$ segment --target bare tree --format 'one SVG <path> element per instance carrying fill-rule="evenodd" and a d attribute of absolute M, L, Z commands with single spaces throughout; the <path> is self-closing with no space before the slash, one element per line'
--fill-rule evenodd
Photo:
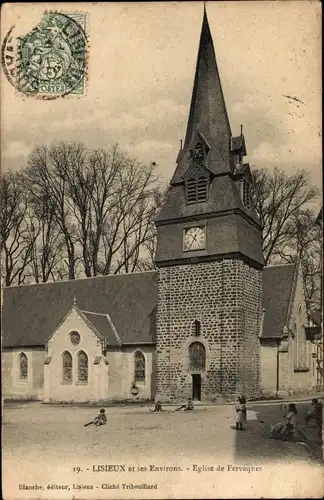
<path fill-rule="evenodd" d="M 284 247 L 288 244 L 291 239 L 291 224 L 295 219 L 295 215 L 307 206 L 307 204 L 315 199 L 318 194 L 318 190 L 314 187 L 310 185 L 309 176 L 307 172 L 303 170 L 299 171 L 290 177 L 283 171 L 276 168 L 273 173 L 263 169 L 257 169 L 253 171 L 254 183 L 254 205 L 259 216 L 261 222 L 263 233 L 263 251 L 266 264 L 278 256 Z"/>
<path fill-rule="evenodd" d="M 112 185 L 113 189 L 107 199 L 107 203 L 100 203 L 100 210 L 96 209 L 96 215 L 100 214 L 99 220 L 101 224 L 100 228 L 102 239 L 102 252 L 98 253 L 100 257 L 98 268 L 102 274 L 130 272 L 140 268 L 140 264 L 145 255 L 145 245 L 154 238 L 154 217 L 158 208 L 156 201 L 156 192 L 159 188 L 154 163 L 148 166 L 140 164 L 137 160 L 124 155 L 115 150 L 113 155 L 117 157 L 118 168 L 115 172 Z M 153 267 L 153 260 L 150 266 Z"/>
<path fill-rule="evenodd" d="M 122 152 L 117 144 L 106 150 L 87 150 L 83 144 L 62 142 L 46 147 L 37 148 L 29 157 L 26 173 L 32 198 L 37 206 L 46 207 L 47 212 L 41 215 L 46 218 L 46 225 L 41 226 L 41 232 L 48 228 L 47 238 L 54 227 L 58 227 L 63 239 L 69 279 L 74 279 L 80 266 L 87 277 L 103 274 L 130 272 L 138 269 L 145 255 L 145 245 L 150 245 L 150 240 L 154 239 L 154 226 L 153 221 L 157 208 L 158 179 L 155 170 L 156 164 L 144 165 Z M 53 271 L 54 262 L 61 254 L 51 254 L 51 267 L 47 258 L 46 278 Z M 37 259 L 33 256 L 34 272 L 39 280 L 35 265 Z M 60 263 L 60 275 L 64 275 L 64 268 Z M 49 250 L 49 243 L 48 239 L 46 249 Z M 50 214 L 53 221 L 48 220 Z"/>
<path fill-rule="evenodd" d="M 146 238 L 143 244 L 144 251 L 137 261 L 136 269 L 140 271 L 146 271 L 151 270 L 155 267 L 154 265 L 156 246 L 156 238 L 157 236 L 155 224 L 152 223 L 158 211 L 161 207 L 165 199 L 168 187 L 164 184 L 160 184 L 153 192 L 153 205 L 152 209 L 151 222 L 148 229 L 148 233 Z"/>
<path fill-rule="evenodd" d="M 306 298 L 307 309 L 309 314 L 311 309 L 317 309 L 320 307 L 321 269 L 321 257 L 322 229 L 315 223 L 316 215 L 311 209 L 304 209 L 295 213 L 287 226 L 287 243 L 278 249 L 277 256 L 281 262 L 286 262 L 290 263 L 295 261 L 297 256 L 301 259 Z"/>
<path fill-rule="evenodd" d="M 26 222 L 31 241 L 33 242 L 31 256 L 31 260 L 28 269 L 30 272 L 30 277 L 35 283 L 46 282 L 50 279 L 56 281 L 59 266 L 62 262 L 64 255 L 64 242 L 58 226 L 52 206 L 39 200 L 33 198 L 31 193 L 32 214 L 28 216 Z"/>
<path fill-rule="evenodd" d="M 82 161 L 85 154 L 85 149 L 82 144 L 72 143 L 59 143 L 49 147 L 39 147 L 30 155 L 26 172 L 28 178 L 30 191 L 33 193 L 33 197 L 42 205 L 46 204 L 53 215 L 64 239 L 64 243 L 67 261 L 68 273 L 69 279 L 75 279 L 76 275 L 76 263 L 78 258 L 77 247 L 76 222 L 73 218 L 72 201 L 70 195 L 70 179 L 75 165 Z"/>
<path fill-rule="evenodd" d="M 25 187 L 23 174 L 16 172 L 8 172 L 3 175 L 1 179 L 0 210 L 0 226 L 1 248 L 1 273 L 6 287 L 15 284 L 21 284 L 25 282 L 27 275 L 26 270 L 32 258 L 32 249 L 34 244 L 34 240 L 39 235 L 35 233 L 31 238 L 26 222 L 26 220 L 30 212 L 29 204 L 28 191 Z"/>

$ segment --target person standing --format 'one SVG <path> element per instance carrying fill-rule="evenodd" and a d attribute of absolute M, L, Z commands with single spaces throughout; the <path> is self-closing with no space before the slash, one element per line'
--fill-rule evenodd
<path fill-rule="evenodd" d="M 243 424 L 245 420 L 246 416 L 246 409 L 245 398 L 243 397 L 239 397 L 235 408 L 236 412 L 236 430 L 243 430 Z"/>
<path fill-rule="evenodd" d="M 244 423 L 247 424 L 247 413 L 246 404 L 246 400 L 245 396 L 242 396 L 241 398 L 241 402 L 245 407 L 244 411 L 243 409 L 244 417 Z"/>

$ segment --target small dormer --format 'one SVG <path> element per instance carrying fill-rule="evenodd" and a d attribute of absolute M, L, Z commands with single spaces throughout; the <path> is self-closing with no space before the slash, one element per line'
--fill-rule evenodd
<path fill-rule="evenodd" d="M 253 195 L 253 180 L 249 165 L 250 164 L 246 163 L 241 165 L 235 169 L 235 180 L 238 191 L 242 202 L 245 208 L 249 210 L 253 207 L 252 199 Z"/>
<path fill-rule="evenodd" d="M 203 134 L 198 131 L 197 132 L 193 140 L 189 149 L 190 157 L 190 158 L 194 164 L 196 162 L 203 165 L 207 164 L 206 163 L 207 157 L 210 150 L 210 147 L 207 141 L 203 135 Z"/>
<path fill-rule="evenodd" d="M 243 127 L 241 124 L 241 132 L 239 136 L 233 137 L 231 139 L 231 152 L 233 159 L 234 164 L 235 166 L 235 170 L 241 169 L 243 164 L 243 159 L 247 154 L 244 135 L 243 134 Z"/>

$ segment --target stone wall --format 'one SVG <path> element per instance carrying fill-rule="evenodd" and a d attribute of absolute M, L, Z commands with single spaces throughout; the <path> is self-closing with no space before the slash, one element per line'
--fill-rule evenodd
<path fill-rule="evenodd" d="M 260 350 L 258 338 L 262 313 L 262 271 L 253 269 L 242 260 L 228 260 L 160 268 L 158 280 L 158 298 L 156 344 L 156 373 L 157 395 L 162 400 L 182 400 L 192 396 L 192 376 L 193 372 L 190 368 L 188 358 L 188 349 L 191 342 L 200 341 L 206 348 L 206 368 L 201 374 L 201 399 L 212 401 L 230 399 L 243 392 L 250 397 L 258 395 L 260 384 Z M 196 319 L 201 322 L 201 333 L 198 338 L 194 333 L 193 324 Z"/>
<path fill-rule="evenodd" d="M 2 393 L 4 398 L 13 399 L 33 399 L 37 400 L 43 398 L 44 386 L 44 370 L 43 368 L 46 355 L 45 348 L 28 348 L 12 348 L 4 349 L 2 353 Z M 21 379 L 19 369 L 19 359 L 21 352 L 26 355 L 28 362 L 28 370 L 26 379 Z"/>
<path fill-rule="evenodd" d="M 154 399 L 155 378 L 154 367 L 154 358 L 155 344 L 150 345 L 133 345 L 123 346 L 122 350 L 117 348 L 107 348 L 107 358 L 109 362 L 109 392 L 108 396 L 109 400 L 118 401 L 129 400 L 149 400 Z M 137 351 L 141 351 L 145 359 L 145 381 L 141 382 L 136 382 L 139 392 L 136 397 L 132 396 L 131 391 L 131 386 L 135 376 L 134 372 L 135 370 L 134 356 Z"/>
<path fill-rule="evenodd" d="M 260 358 L 261 374 L 261 388 L 263 396 L 267 396 L 277 397 L 277 368 L 278 346 L 278 338 L 261 338 L 260 340 L 261 354 Z"/>

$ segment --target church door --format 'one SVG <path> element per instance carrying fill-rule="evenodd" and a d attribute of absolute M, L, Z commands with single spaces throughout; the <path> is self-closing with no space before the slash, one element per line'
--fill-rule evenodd
<path fill-rule="evenodd" d="M 195 400 L 201 400 L 201 375 L 199 374 L 193 374 L 192 377 L 192 398 Z"/>

